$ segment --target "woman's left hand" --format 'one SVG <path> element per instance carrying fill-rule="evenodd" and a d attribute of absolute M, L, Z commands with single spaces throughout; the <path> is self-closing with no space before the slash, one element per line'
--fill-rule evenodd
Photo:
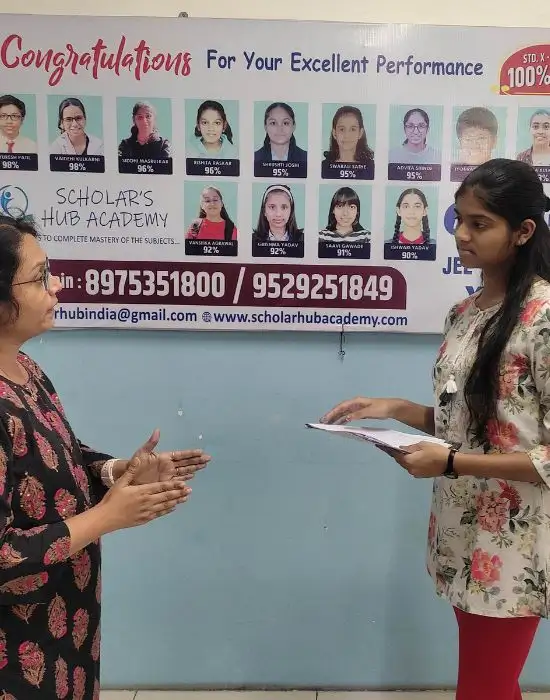
<path fill-rule="evenodd" d="M 431 478 L 442 476 L 446 468 L 450 448 L 427 441 L 423 441 L 416 444 L 402 448 L 408 450 L 406 455 L 396 452 L 391 455 L 410 475 L 416 478 Z"/>
<path fill-rule="evenodd" d="M 147 469 L 140 472 L 134 483 L 141 484 L 170 480 L 176 477 L 188 481 L 194 477 L 197 471 L 205 468 L 212 458 L 199 449 L 191 450 L 167 451 L 156 453 L 154 449 L 160 440 L 160 431 L 155 430 L 145 444 L 140 447 L 134 454 L 132 458 L 138 457 L 144 454 L 152 454 L 156 456 L 157 460 L 149 460 Z"/>

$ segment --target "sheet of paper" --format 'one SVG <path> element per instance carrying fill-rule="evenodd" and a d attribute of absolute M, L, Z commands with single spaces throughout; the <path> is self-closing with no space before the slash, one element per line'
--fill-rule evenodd
<path fill-rule="evenodd" d="M 341 435 L 345 437 L 351 437 L 393 449 L 398 451 L 400 447 L 407 447 L 422 441 L 427 441 L 442 445 L 446 444 L 443 440 L 430 436 L 416 434 L 389 429 L 385 428 L 335 425 L 312 423 L 307 423 L 307 427 Z"/>

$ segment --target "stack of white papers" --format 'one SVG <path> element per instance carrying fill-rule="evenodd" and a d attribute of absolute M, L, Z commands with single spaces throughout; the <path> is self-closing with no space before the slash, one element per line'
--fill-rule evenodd
<path fill-rule="evenodd" d="M 449 446 L 443 440 L 422 434 L 417 434 L 402 432 L 390 429 L 367 427 L 355 427 L 338 425 L 307 423 L 307 427 L 367 442 L 377 446 L 406 454 L 408 450 L 400 448 L 405 448 L 423 441 L 433 442 L 445 446 Z"/>

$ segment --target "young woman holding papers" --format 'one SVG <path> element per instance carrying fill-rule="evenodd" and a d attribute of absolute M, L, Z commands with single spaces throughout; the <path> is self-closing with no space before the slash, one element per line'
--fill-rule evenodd
<path fill-rule="evenodd" d="M 343 423 L 360 419 L 394 419 L 446 441 L 452 448 L 422 441 L 408 448 L 408 455 L 394 453 L 395 460 L 414 477 L 435 479 L 428 533 L 428 568 L 438 593 L 454 607 L 459 629 L 459 651 L 457 700 L 521 700 L 519 678 L 541 619 L 550 614 L 550 233 L 545 217 L 550 203 L 533 168 L 525 163 L 498 158 L 481 165 L 466 178 L 455 195 L 457 248 L 464 267 L 482 269 L 482 290 L 451 308 L 444 326 L 444 340 L 433 369 L 434 407 L 423 406 L 401 399 L 359 398 L 339 404 L 324 417 L 323 423 Z"/>

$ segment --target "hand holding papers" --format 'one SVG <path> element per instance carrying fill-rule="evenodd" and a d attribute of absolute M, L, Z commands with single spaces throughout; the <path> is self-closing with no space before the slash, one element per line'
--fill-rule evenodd
<path fill-rule="evenodd" d="M 403 432 L 390 429 L 367 427 L 334 425 L 321 423 L 306 423 L 307 428 L 316 429 L 346 437 L 355 439 L 367 442 L 385 451 L 403 454 L 408 454 L 407 447 L 423 442 L 432 442 L 441 446 L 447 446 L 444 441 L 435 437 Z"/>

